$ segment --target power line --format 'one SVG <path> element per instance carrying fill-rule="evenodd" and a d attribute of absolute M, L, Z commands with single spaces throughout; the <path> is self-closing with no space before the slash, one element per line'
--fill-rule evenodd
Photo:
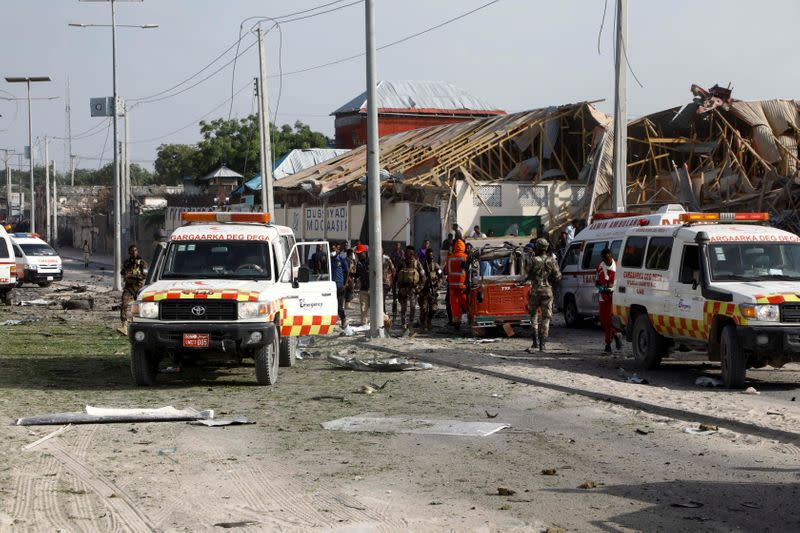
<path fill-rule="evenodd" d="M 134 141 L 130 141 L 129 144 L 139 144 L 158 141 L 171 136 L 197 124 L 201 120 L 205 118 L 213 112 L 227 104 L 230 99 L 229 97 L 222 102 L 201 116 L 184 126 L 166 134 L 153 138 Z M 251 86 L 251 82 L 249 80 L 248 83 L 240 88 L 234 95 L 234 97 L 236 96 Z"/>
<path fill-rule="evenodd" d="M 443 22 L 397 40 L 378 47 L 375 50 L 382 50 L 405 42 L 450 24 L 500 2 L 502 0 L 493 0 L 474 9 L 447 20 Z M 366 53 L 360 53 L 325 63 L 305 68 L 283 73 L 282 76 L 288 76 L 307 72 L 343 63 L 358 58 L 363 57 Z"/>
<path fill-rule="evenodd" d="M 178 83 L 168 88 L 152 94 L 142 97 L 129 99 L 130 102 L 143 102 L 148 101 L 163 95 L 180 87 L 200 75 L 225 56 L 235 47 L 237 48 L 235 56 L 238 56 L 239 47 L 243 38 L 242 32 L 240 27 L 240 37 L 201 69 Z M 326 3 L 316 7 L 279 16 L 273 18 L 282 19 L 303 14 L 344 2 L 346 0 L 337 0 L 335 1 Z M 354 4 L 350 4 L 336 8 L 341 9 Z M 318 14 L 328 13 L 334 9 Z M 359 0 L 355 4 L 364 0 Z"/>
<path fill-rule="evenodd" d="M 104 156 L 108 141 L 109 135 L 111 128 L 112 122 L 110 119 L 108 122 L 108 127 L 106 131 L 106 135 L 102 151 L 101 150 L 100 159 L 102 163 L 102 161 L 103 156 Z M 114 149 L 116 150 L 117 148 L 115 145 Z M 100 168 L 100 166 L 98 166 L 98 171 Z"/>

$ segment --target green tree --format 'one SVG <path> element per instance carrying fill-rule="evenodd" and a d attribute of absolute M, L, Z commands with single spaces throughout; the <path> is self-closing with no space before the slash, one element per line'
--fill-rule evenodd
<path fill-rule="evenodd" d="M 166 144 L 158 146 L 157 157 L 154 165 L 156 183 L 174 185 L 179 184 L 184 177 L 197 177 L 197 173 L 195 169 L 195 161 L 198 151 L 195 146 L 180 144 Z"/>
<path fill-rule="evenodd" d="M 208 122 L 203 120 L 199 125 L 202 138 L 196 145 L 174 144 L 161 145 L 158 150 L 155 164 L 156 182 L 166 184 L 178 184 L 183 177 L 192 176 L 197 179 L 216 169 L 223 164 L 242 174 L 248 179 L 260 173 L 260 149 L 257 114 L 245 118 L 228 120 L 220 118 Z M 322 133 L 314 131 L 304 123 L 297 121 L 293 126 L 286 124 L 279 128 L 270 123 L 271 140 L 273 157 L 276 161 L 294 149 L 322 148 L 330 146 L 332 141 Z"/>

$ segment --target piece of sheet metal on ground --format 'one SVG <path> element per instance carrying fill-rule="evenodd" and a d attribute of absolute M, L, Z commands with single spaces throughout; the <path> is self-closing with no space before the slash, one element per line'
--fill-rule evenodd
<path fill-rule="evenodd" d="M 329 430 L 355 432 L 400 433 L 457 436 L 488 436 L 511 426 L 507 424 L 494 422 L 480 422 L 452 420 L 423 419 L 407 417 L 389 417 L 362 415 L 336 419 L 321 424 L 324 429 Z"/>
<path fill-rule="evenodd" d="M 345 357 L 333 355 L 328 355 L 327 360 L 338 367 L 361 371 L 373 371 L 384 372 L 399 371 L 420 370 L 433 369 L 433 364 L 400 357 L 396 357 L 380 359 L 361 359 L 350 357 Z"/>
<path fill-rule="evenodd" d="M 16 420 L 16 425 L 24 426 L 33 425 L 93 424 L 100 423 L 152 422 L 165 422 L 210 419 L 214 418 L 213 410 L 198 411 L 192 408 L 187 408 L 180 410 L 170 406 L 152 409 L 100 408 L 86 405 L 85 412 L 56 413 L 52 414 L 20 418 Z"/>

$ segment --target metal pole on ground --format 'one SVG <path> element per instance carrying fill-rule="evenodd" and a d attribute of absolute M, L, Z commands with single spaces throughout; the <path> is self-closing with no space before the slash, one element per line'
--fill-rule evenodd
<path fill-rule="evenodd" d="M 367 185 L 370 228 L 370 247 L 369 251 L 370 263 L 370 337 L 375 338 L 385 336 L 383 319 L 384 315 L 382 237 L 379 159 L 379 144 L 376 87 L 376 67 L 374 29 L 374 0 L 365 0 L 366 34 L 367 125 Z"/>

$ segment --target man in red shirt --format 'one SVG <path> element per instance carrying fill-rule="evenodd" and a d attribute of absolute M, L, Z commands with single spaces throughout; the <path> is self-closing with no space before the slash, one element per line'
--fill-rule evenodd
<path fill-rule="evenodd" d="M 613 287 L 615 279 L 616 267 L 616 263 L 610 249 L 606 248 L 601 253 L 601 260 L 596 269 L 597 274 L 596 281 L 596 287 L 599 293 L 599 313 L 601 325 L 604 331 L 605 353 L 612 353 L 611 342 L 613 340 L 617 350 L 621 350 L 621 340 L 612 324 L 612 313 Z"/>

